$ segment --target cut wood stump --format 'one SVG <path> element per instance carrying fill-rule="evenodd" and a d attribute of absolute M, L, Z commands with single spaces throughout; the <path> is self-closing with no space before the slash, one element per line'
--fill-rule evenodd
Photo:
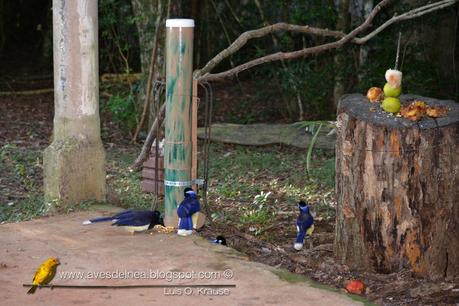
<path fill-rule="evenodd" d="M 424 118 L 417 122 L 394 116 L 381 110 L 379 104 L 370 103 L 362 94 L 345 95 L 341 100 L 338 109 L 336 156 L 336 183 L 337 203 L 336 230 L 334 251 L 337 258 L 354 269 L 388 273 L 396 272 L 407 268 L 422 276 L 435 279 L 442 278 L 455 278 L 459 273 L 459 105 L 453 101 L 447 101 L 404 94 L 401 98 L 402 104 L 406 104 L 415 99 L 426 102 L 430 106 L 441 105 L 449 108 L 448 116 L 441 118 Z"/>

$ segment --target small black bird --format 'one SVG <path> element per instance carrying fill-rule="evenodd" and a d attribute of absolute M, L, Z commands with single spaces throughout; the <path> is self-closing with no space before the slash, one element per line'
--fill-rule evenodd
<path fill-rule="evenodd" d="M 220 235 L 219 236 L 218 235 L 214 241 L 213 239 L 213 243 L 220 244 L 226 246 L 227 246 L 226 238 L 224 236 Z"/>
<path fill-rule="evenodd" d="M 145 231 L 152 228 L 157 224 L 164 225 L 163 218 L 159 211 L 137 210 L 127 210 L 109 217 L 101 217 L 89 220 L 83 222 L 84 225 L 108 221 L 112 221 L 112 225 L 118 226 L 122 226 L 128 231 L 132 233 Z"/>

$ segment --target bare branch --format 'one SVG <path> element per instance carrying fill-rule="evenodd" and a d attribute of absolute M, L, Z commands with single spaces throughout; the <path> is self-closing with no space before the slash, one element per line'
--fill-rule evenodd
<path fill-rule="evenodd" d="M 357 44 L 363 44 L 394 23 L 419 17 L 432 12 L 438 10 L 451 6 L 459 1 L 459 0 L 443 0 L 411 10 L 403 14 L 394 16 L 372 32 L 361 38 L 356 38 L 357 35 L 362 32 L 370 26 L 372 21 L 382 8 L 388 4 L 393 0 L 383 0 L 375 7 L 365 21 L 351 32 L 347 34 L 337 31 L 333 31 L 326 29 L 280 23 L 258 29 L 245 32 L 240 35 L 229 47 L 218 54 L 212 59 L 200 70 L 196 70 L 194 74 L 194 78 L 201 82 L 206 82 L 215 81 L 234 76 L 240 72 L 261 64 L 269 62 L 299 58 L 337 48 L 349 42 Z M 208 73 L 213 69 L 224 59 L 236 52 L 247 43 L 250 39 L 262 37 L 277 31 L 286 31 L 317 35 L 327 37 L 333 37 L 340 40 L 292 52 L 280 52 L 259 58 L 240 65 L 224 72 L 213 74 Z M 149 151 L 154 139 L 155 131 L 160 125 L 165 112 L 165 103 L 161 109 L 150 131 L 142 149 L 141 153 L 131 168 L 133 170 L 139 170 L 142 164 L 148 156 Z"/>
<path fill-rule="evenodd" d="M 165 114 L 166 102 L 161 107 L 153 124 L 143 145 L 141 152 L 133 164 L 129 167 L 131 171 L 139 171 L 142 166 L 144 161 L 147 159 L 151 149 L 151 147 L 155 139 L 156 134 L 162 123 L 163 117 L 164 119 Z"/>
<path fill-rule="evenodd" d="M 227 48 L 223 50 L 213 58 L 200 70 L 196 70 L 194 74 L 194 78 L 198 78 L 209 72 L 224 59 L 236 52 L 246 44 L 250 39 L 263 37 L 269 34 L 280 31 L 298 32 L 329 37 L 340 38 L 345 35 L 341 32 L 307 26 L 302 26 L 283 23 L 276 23 L 276 24 L 263 27 L 263 28 L 248 31 L 243 33 Z"/>
<path fill-rule="evenodd" d="M 351 32 L 347 34 L 337 31 L 333 31 L 326 29 L 314 28 L 307 26 L 301 26 L 281 23 L 242 33 L 229 47 L 218 54 L 205 65 L 203 69 L 195 71 L 194 77 L 200 81 L 216 81 L 236 75 L 240 72 L 261 64 L 281 60 L 286 60 L 293 59 L 319 53 L 340 47 L 346 43 L 351 42 L 357 44 L 363 44 L 392 24 L 402 21 L 419 17 L 437 10 L 445 8 L 459 2 L 459 0 L 443 0 L 411 10 L 401 15 L 393 17 L 372 32 L 361 38 L 356 38 L 356 36 L 370 26 L 374 18 L 380 11 L 385 6 L 393 0 L 386 1 L 381 1 L 372 11 L 365 21 Z M 223 72 L 212 74 L 208 73 L 217 66 L 221 61 L 241 48 L 249 39 L 262 37 L 276 31 L 282 31 L 282 30 L 322 36 L 340 38 L 339 40 L 321 45 L 290 52 L 279 52 L 255 59 Z"/>
<path fill-rule="evenodd" d="M 361 38 L 357 38 L 354 42 L 357 44 L 364 44 L 378 34 L 391 25 L 397 22 L 415 18 L 419 17 L 432 12 L 438 10 L 445 8 L 459 2 L 459 0 L 444 0 L 438 2 L 423 6 L 424 7 L 417 8 L 407 12 L 401 15 L 395 16 L 388 20 L 383 24 L 379 27 L 367 35 Z"/>
<path fill-rule="evenodd" d="M 134 134 L 132 138 L 132 142 L 136 142 L 139 133 L 143 126 L 146 116 L 151 96 L 151 92 L 153 81 L 157 56 L 158 47 L 159 43 L 159 37 L 161 26 L 160 28 L 161 23 L 163 10 L 162 7 L 162 1 L 158 1 L 158 11 L 159 11 L 155 25 L 155 31 L 153 41 L 153 46 L 150 61 L 149 71 L 148 78 L 146 86 L 146 94 L 144 102 L 143 109 L 141 116 L 140 121 L 137 126 Z"/>
<path fill-rule="evenodd" d="M 364 22 L 349 33 L 344 36 L 339 40 L 334 42 L 328 43 L 313 47 L 291 52 L 279 52 L 253 60 L 221 73 L 203 75 L 202 77 L 197 77 L 199 81 L 208 81 L 206 82 L 220 80 L 227 77 L 233 76 L 240 72 L 261 64 L 279 60 L 287 60 L 306 56 L 310 54 L 315 54 L 339 47 L 351 40 L 358 34 L 370 26 L 372 21 L 382 8 L 393 0 L 383 0 L 375 7 Z M 207 64 L 203 69 L 203 70 L 210 65 L 224 50 Z M 238 41 L 245 34 L 251 31 L 242 34 L 235 42 Z M 211 69 L 219 62 L 216 61 Z M 231 49 L 231 46 L 227 49 L 226 50 Z M 199 71 L 196 75 L 200 75 Z M 243 38 L 248 40 L 248 37 Z M 235 43 L 232 44 L 234 47 Z"/>

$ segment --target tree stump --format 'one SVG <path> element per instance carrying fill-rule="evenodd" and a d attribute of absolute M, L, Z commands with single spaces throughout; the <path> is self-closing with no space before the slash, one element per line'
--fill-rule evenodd
<path fill-rule="evenodd" d="M 336 231 L 334 248 L 335 254 L 342 262 L 355 269 L 385 273 L 395 272 L 408 268 L 422 276 L 435 279 L 442 278 L 453 278 L 459 274 L 459 107 L 457 103 L 410 95 L 401 96 L 402 105 L 417 99 L 423 101 L 430 105 L 443 105 L 449 108 L 448 116 L 439 119 L 424 118 L 417 122 L 412 122 L 406 119 L 388 114 L 381 110 L 378 104 L 370 103 L 365 96 L 358 94 L 346 95 L 341 99 L 338 109 L 336 156 L 336 184 L 337 202 Z"/>

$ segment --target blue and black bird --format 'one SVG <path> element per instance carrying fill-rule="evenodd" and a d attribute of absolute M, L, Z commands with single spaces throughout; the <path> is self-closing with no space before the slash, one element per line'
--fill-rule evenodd
<path fill-rule="evenodd" d="M 227 242 L 225 237 L 221 235 L 219 235 L 215 238 L 217 239 L 212 240 L 212 242 L 218 244 L 222 245 L 227 246 Z"/>
<path fill-rule="evenodd" d="M 297 250 L 301 250 L 303 246 L 305 237 L 306 235 L 311 236 L 314 229 L 314 221 L 313 217 L 310 212 L 309 207 L 304 201 L 300 201 L 298 204 L 299 211 L 299 215 L 297 219 L 297 236 L 293 247 Z"/>
<path fill-rule="evenodd" d="M 111 221 L 113 226 L 122 226 L 128 231 L 132 233 L 145 231 L 152 228 L 157 224 L 164 225 L 162 216 L 159 211 L 139 210 L 127 210 L 111 216 L 107 217 L 100 217 L 93 219 L 84 221 L 83 224 L 86 225 L 107 221 Z"/>
<path fill-rule="evenodd" d="M 192 234 L 193 226 L 192 215 L 199 211 L 200 211 L 200 203 L 195 192 L 191 188 L 187 187 L 184 191 L 184 199 L 179 205 L 177 209 L 177 214 L 179 218 L 179 221 L 177 234 L 183 236 L 187 236 Z"/>

